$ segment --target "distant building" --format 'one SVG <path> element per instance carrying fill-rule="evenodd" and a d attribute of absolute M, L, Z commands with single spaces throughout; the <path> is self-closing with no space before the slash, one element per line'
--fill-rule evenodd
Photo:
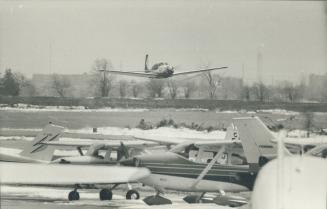
<path fill-rule="evenodd" d="M 310 74 L 308 81 L 308 89 L 307 87 L 308 95 L 309 99 L 319 101 L 326 101 L 327 99 L 327 94 L 326 90 L 327 86 L 327 73 L 326 73 L 323 75 Z"/>

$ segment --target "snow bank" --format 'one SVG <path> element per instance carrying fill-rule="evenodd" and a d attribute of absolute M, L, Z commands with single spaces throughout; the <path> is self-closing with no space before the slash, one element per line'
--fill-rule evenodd
<path fill-rule="evenodd" d="M 2 184 L 1 189 L 1 195 L 5 194 L 8 196 L 22 196 L 32 198 L 39 198 L 58 199 L 62 199 L 66 200 L 68 196 L 68 193 L 73 189 L 65 188 L 41 187 L 21 186 L 3 186 Z M 87 190 L 83 190 L 79 191 L 81 199 L 98 199 L 98 193 L 96 192 L 91 192 Z M 116 195 L 114 195 L 115 199 Z"/>
<path fill-rule="evenodd" d="M 166 137 L 171 138 L 169 137 L 178 138 L 183 138 L 206 139 L 210 139 L 215 140 L 226 137 L 225 136 L 226 132 L 217 130 L 209 132 L 205 131 L 198 131 L 186 128 L 161 127 L 156 129 L 144 130 L 136 128 L 130 128 L 132 129 L 127 128 L 111 127 L 99 127 L 97 133 L 101 134 L 120 135 L 129 135 L 141 138 L 151 137 L 160 137 L 164 138 Z M 87 133 L 91 133 L 91 128 L 84 128 L 86 129 L 71 130 L 67 130 L 68 132 L 72 132 L 79 133 L 77 132 Z"/>
<path fill-rule="evenodd" d="M 148 109 L 140 108 L 136 109 L 130 108 L 131 109 L 119 108 L 110 108 L 110 107 L 95 109 L 87 109 L 86 110 L 84 106 L 42 106 L 36 105 L 18 104 L 13 107 L 9 107 L 8 105 L 0 104 L 0 110 L 11 111 L 16 112 L 14 111 L 27 112 L 143 112 L 148 111 Z"/>
<path fill-rule="evenodd" d="M 273 114 L 286 115 L 297 115 L 301 114 L 299 112 L 284 110 L 286 109 L 264 109 L 260 110 L 257 110 L 257 112 L 262 113 L 269 113 Z"/>
<path fill-rule="evenodd" d="M 20 140 L 31 141 L 35 138 L 33 137 L 17 136 L 0 136 L 0 141 L 16 141 Z"/>

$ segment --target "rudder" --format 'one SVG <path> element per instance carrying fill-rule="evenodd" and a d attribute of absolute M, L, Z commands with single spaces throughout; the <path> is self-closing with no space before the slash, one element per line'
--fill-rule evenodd
<path fill-rule="evenodd" d="M 149 72 L 150 71 L 148 67 L 148 54 L 146 54 L 145 61 L 145 66 L 144 70 L 145 72 Z"/>
<path fill-rule="evenodd" d="M 28 143 L 28 145 L 22 149 L 24 150 L 19 154 L 22 156 L 30 158 L 35 160 L 46 161 L 51 161 L 52 159 L 55 148 L 53 146 L 49 146 L 45 144 L 42 143 L 52 141 L 57 141 L 61 135 L 64 129 L 64 127 L 58 126 L 51 124 L 47 124 L 44 129 L 39 133 L 37 135 L 32 142 Z"/>
<path fill-rule="evenodd" d="M 261 166 L 263 164 L 267 161 L 277 156 L 277 149 L 276 144 L 271 141 L 275 138 L 270 131 L 261 120 L 257 117 L 248 117 L 244 118 L 234 118 L 233 121 L 234 124 L 237 128 L 238 132 L 244 151 L 246 157 L 249 164 L 257 166 L 257 165 Z"/>

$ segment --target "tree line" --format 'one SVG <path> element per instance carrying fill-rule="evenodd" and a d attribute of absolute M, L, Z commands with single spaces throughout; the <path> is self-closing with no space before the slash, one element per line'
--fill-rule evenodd
<path fill-rule="evenodd" d="M 79 86 L 74 86 L 74 81 L 69 79 L 64 75 L 54 74 L 48 75 L 44 85 L 40 87 L 31 80 L 26 78 L 22 73 L 14 71 L 11 69 L 6 69 L 0 78 L 0 95 L 9 96 L 45 96 L 72 97 L 76 96 L 73 91 L 81 90 L 81 94 L 77 97 L 86 97 L 90 96 L 95 97 L 138 98 L 168 98 L 172 99 L 181 98 L 192 98 L 234 100 L 254 101 L 275 102 L 295 102 L 312 101 L 327 102 L 327 75 L 318 93 L 315 89 L 315 98 L 312 97 L 312 89 L 305 81 L 295 84 L 289 81 L 282 81 L 274 85 L 268 85 L 261 82 L 257 82 L 250 84 L 246 84 L 239 78 L 225 77 L 209 72 L 201 74 L 193 78 L 184 78 L 180 79 L 176 78 L 160 79 L 126 80 L 112 75 L 108 71 L 112 68 L 112 64 L 106 59 L 98 59 L 94 61 L 91 71 L 87 74 L 87 80 Z"/>

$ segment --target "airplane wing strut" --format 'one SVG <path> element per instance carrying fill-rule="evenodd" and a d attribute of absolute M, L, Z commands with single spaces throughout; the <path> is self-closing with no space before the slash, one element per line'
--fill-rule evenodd
<path fill-rule="evenodd" d="M 218 159 L 218 158 L 222 156 L 223 152 L 225 151 L 225 147 L 223 146 L 216 155 L 207 166 L 201 173 L 191 187 L 194 188 L 198 185 L 198 184 L 210 170 L 215 163 Z"/>

